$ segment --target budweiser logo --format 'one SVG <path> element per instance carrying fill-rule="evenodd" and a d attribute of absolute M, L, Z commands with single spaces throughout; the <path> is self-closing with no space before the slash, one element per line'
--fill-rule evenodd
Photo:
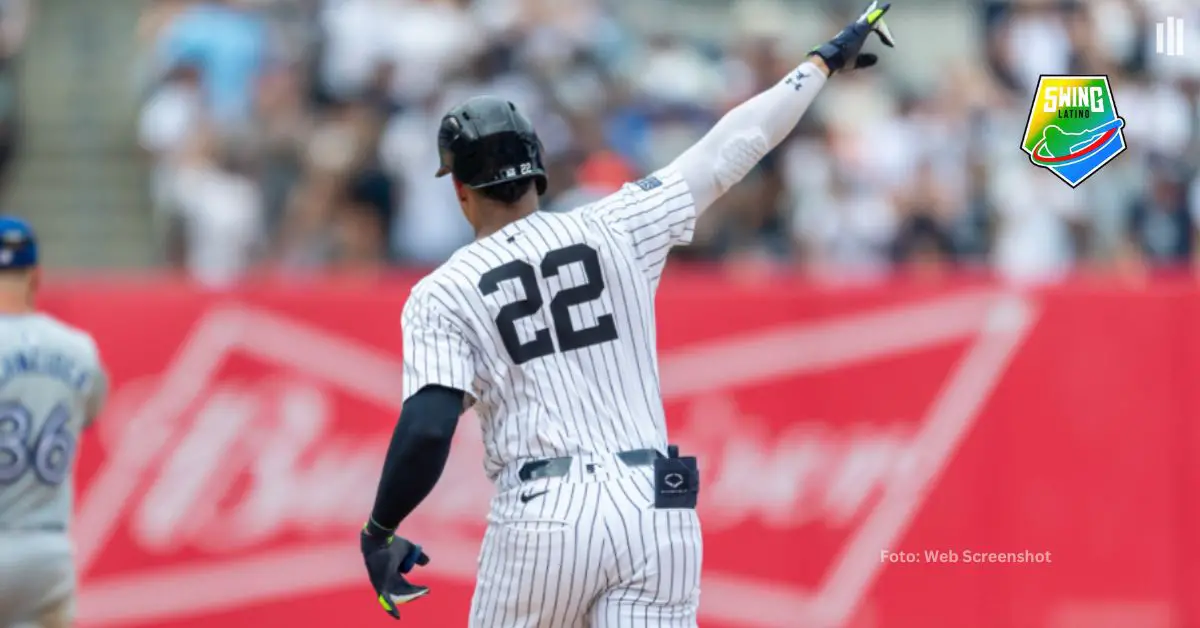
<path fill-rule="evenodd" d="M 390 357 L 374 355 L 375 365 L 389 369 L 387 390 L 379 390 L 357 421 L 338 400 L 348 397 L 337 378 L 329 382 L 306 369 L 269 359 L 258 348 L 280 349 L 268 343 L 225 350 L 252 354 L 260 364 L 240 364 L 235 377 L 222 377 L 221 359 L 205 359 L 212 367 L 211 378 L 182 392 L 170 374 L 130 382 L 116 392 L 99 428 L 105 453 L 104 470 L 91 482 L 80 509 L 80 559 L 87 566 L 103 548 L 103 538 L 89 536 L 92 524 L 111 533 L 121 514 L 128 516 L 127 532 L 147 553 L 170 556 L 192 548 L 206 555 L 244 554 L 248 548 L 270 545 L 286 539 L 342 538 L 361 525 L 374 497 L 366 488 L 375 486 L 397 408 L 399 367 Z M 457 435 L 453 459 L 441 483 L 455 489 L 435 491 L 423 504 L 417 522 L 434 521 L 441 532 L 459 527 L 471 535 L 482 528 L 491 488 L 478 465 L 483 453 L 478 431 L 469 418 Z M 225 312 L 214 317 L 220 328 L 254 331 L 257 324 L 277 326 L 283 322 Z M 113 489 L 105 480 L 120 486 L 126 499 L 102 504 L 94 495 Z M 311 329 L 291 328 L 293 333 L 334 341 Z M 347 344 L 340 355 L 349 365 L 359 359 Z M 211 346 L 207 341 L 188 343 L 202 351 Z M 164 398 L 164 391 L 185 393 L 179 399 Z M 346 369 L 358 378 L 362 369 Z M 206 328 L 203 324 L 196 334 L 207 335 Z"/>
<path fill-rule="evenodd" d="M 336 431 L 333 394 L 317 384 L 278 378 L 251 386 L 216 385 L 195 402 L 189 422 L 178 424 L 175 444 L 148 478 L 142 498 L 129 505 L 132 517 L 130 528 L 139 544 L 150 552 L 167 554 L 189 546 L 211 553 L 238 552 L 292 535 L 308 537 L 338 536 L 357 525 L 370 507 L 370 495 L 363 491 L 378 479 L 381 442 L 386 442 L 386 432 L 355 440 Z"/>
<path fill-rule="evenodd" d="M 817 523 L 830 527 L 845 527 L 857 521 L 878 498 L 883 486 L 911 460 L 916 425 L 904 423 L 837 430 L 811 420 L 792 422 L 777 435 L 765 429 L 771 422 L 741 410 L 731 394 L 702 398 L 691 404 L 686 417 L 686 428 L 678 438 L 702 461 L 704 496 L 703 524 L 707 533 L 718 532 L 752 522 L 783 531 Z"/>
<path fill-rule="evenodd" d="M 363 578 L 353 552 L 346 552 L 347 534 L 359 525 L 373 498 L 363 487 L 374 487 L 399 397 L 400 365 L 392 355 L 274 315 L 242 309 L 212 311 L 197 326 L 161 376 L 128 383 L 119 390 L 102 425 L 103 462 L 81 495 L 77 526 L 83 588 L 81 614 L 96 626 L 237 607 L 282 593 L 256 577 L 267 569 L 297 575 L 285 584 L 289 594 L 336 588 Z M 702 515 L 707 536 L 750 524 L 794 534 L 813 524 L 849 531 L 847 545 L 815 588 L 782 586 L 706 564 L 703 615 L 745 626 L 839 625 L 857 609 L 882 564 L 868 559 L 901 535 L 927 488 L 962 437 L 1030 323 L 1030 310 L 1024 301 L 982 292 L 821 323 L 780 327 L 706 343 L 662 356 L 663 391 L 670 404 L 683 403 L 684 418 L 672 437 L 701 459 L 704 476 Z M 925 416 L 836 430 L 807 419 L 774 432 L 748 408 L 739 408 L 735 389 L 965 339 L 972 343 Z M 482 444 L 473 419 L 461 429 L 444 479 L 414 517 L 408 533 L 438 551 L 437 573 L 467 582 L 474 578 L 476 554 L 492 489 L 481 470 Z M 135 571 L 102 569 L 104 550 L 118 534 L 147 554 L 146 565 L 173 556 L 170 566 Z M 752 619 L 744 616 L 747 603 L 759 610 Z"/>

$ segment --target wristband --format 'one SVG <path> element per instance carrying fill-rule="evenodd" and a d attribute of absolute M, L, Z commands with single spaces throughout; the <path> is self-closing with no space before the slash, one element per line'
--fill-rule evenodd
<path fill-rule="evenodd" d="M 381 526 L 375 522 L 373 518 L 369 518 L 363 527 L 363 533 L 370 537 L 385 540 L 389 538 L 394 534 L 395 528 L 388 529 Z"/>

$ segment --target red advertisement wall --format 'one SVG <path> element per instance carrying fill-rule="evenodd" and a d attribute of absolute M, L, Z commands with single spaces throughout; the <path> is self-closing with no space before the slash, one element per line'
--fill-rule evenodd
<path fill-rule="evenodd" d="M 704 484 L 701 507 L 706 544 L 700 624 L 707 628 L 1141 627 L 1200 626 L 1200 550 L 1197 539 L 1200 439 L 1200 290 L 1188 283 L 1133 289 L 1068 285 L 1026 293 L 981 284 L 822 290 L 783 280 L 747 285 L 712 276 L 674 276 L 664 282 L 658 301 L 662 384 L 674 441 L 700 457 Z M 397 277 L 387 281 L 266 284 L 215 294 L 167 281 L 58 284 L 43 298 L 48 310 L 95 333 L 115 380 L 114 394 L 102 421 L 87 435 L 80 464 L 75 531 L 81 572 L 80 614 L 83 627 L 391 626 L 368 590 L 355 537 L 369 506 L 400 396 L 400 310 L 413 281 Z M 483 475 L 478 429 L 472 417 L 459 433 L 447 474 L 405 530 L 429 550 L 434 562 L 420 574 L 434 594 L 404 611 L 406 626 L 464 626 L 490 489 Z"/>

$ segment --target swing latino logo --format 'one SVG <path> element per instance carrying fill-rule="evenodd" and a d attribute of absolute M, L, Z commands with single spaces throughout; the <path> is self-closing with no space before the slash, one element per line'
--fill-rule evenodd
<path fill-rule="evenodd" d="M 1118 115 L 1107 76 L 1041 76 L 1028 119 L 1022 147 L 1034 165 L 1048 169 L 1074 189 L 1127 148 L 1123 132 L 1124 120 Z"/>

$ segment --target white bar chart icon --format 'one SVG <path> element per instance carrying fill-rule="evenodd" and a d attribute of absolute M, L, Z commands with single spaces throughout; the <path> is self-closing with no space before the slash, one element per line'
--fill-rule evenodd
<path fill-rule="evenodd" d="M 1174 17 L 1167 17 L 1165 22 L 1156 23 L 1156 53 L 1171 56 L 1184 56 L 1184 19 Z"/>

